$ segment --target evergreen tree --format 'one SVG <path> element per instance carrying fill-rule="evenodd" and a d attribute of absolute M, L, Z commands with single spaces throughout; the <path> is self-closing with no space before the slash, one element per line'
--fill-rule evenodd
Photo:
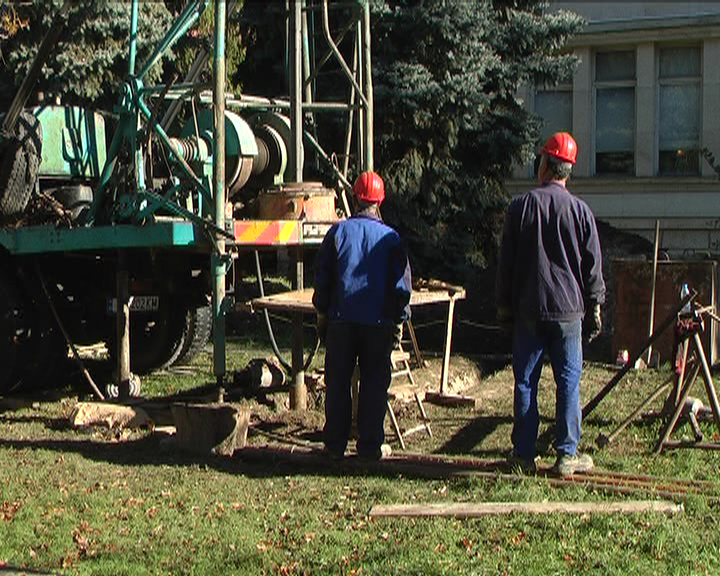
<path fill-rule="evenodd" d="M 107 0 L 74 0 L 66 24 L 56 48 L 52 50 L 46 62 L 36 88 L 48 95 L 62 98 L 63 102 L 99 105 L 110 107 L 117 101 L 119 85 L 127 75 L 131 2 Z M 64 0 L 30 0 L 16 6 L 12 12 L 25 25 L 14 30 L 14 34 L 3 39 L 0 49 L 2 53 L 2 87 L 0 98 L 5 103 L 9 102 L 30 66 L 42 39 L 56 17 Z M 138 26 L 138 45 L 137 66 L 141 65 L 152 49 L 168 28 L 171 18 L 168 10 L 163 2 L 139 2 L 140 14 Z M 158 65 L 145 81 L 151 83 L 159 78 L 162 71 Z"/>
<path fill-rule="evenodd" d="M 416 271 L 465 281 L 470 272 L 494 263 L 499 232 L 507 199 L 502 183 L 509 174 L 513 160 L 525 163 L 537 147 L 539 120 L 524 110 L 516 95 L 519 85 L 539 82 L 551 85 L 572 76 L 575 58 L 562 52 L 563 43 L 582 25 L 579 17 L 569 13 L 548 13 L 546 3 L 529 0 L 409 0 L 377 1 L 373 4 L 373 58 L 375 97 L 376 168 L 382 173 L 390 190 L 382 213 L 409 241 Z"/>

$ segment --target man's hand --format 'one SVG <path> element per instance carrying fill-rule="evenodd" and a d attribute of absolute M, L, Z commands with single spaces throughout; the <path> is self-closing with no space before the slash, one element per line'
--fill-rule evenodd
<path fill-rule="evenodd" d="M 393 347 L 396 348 L 400 345 L 402 339 L 403 331 L 403 323 L 399 323 L 394 326 L 393 335 Z"/>
<path fill-rule="evenodd" d="M 320 342 L 324 344 L 326 340 L 328 326 L 327 317 L 326 315 L 321 313 L 317 313 L 316 320 L 316 328 L 318 339 Z"/>
<path fill-rule="evenodd" d="M 586 311 L 584 321 L 583 333 L 587 342 L 590 342 L 600 335 L 602 328 L 602 322 L 601 307 L 599 303 L 593 303 Z"/>

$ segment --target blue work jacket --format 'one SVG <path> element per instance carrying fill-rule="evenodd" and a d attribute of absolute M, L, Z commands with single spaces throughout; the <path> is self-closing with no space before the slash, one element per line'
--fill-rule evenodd
<path fill-rule="evenodd" d="M 553 181 L 512 199 L 507 211 L 502 240 L 496 285 L 496 296 L 498 307 L 511 311 L 514 317 L 529 320 L 571 321 L 583 318 L 586 303 L 604 303 L 605 286 L 602 274 L 602 255 L 594 216 L 585 202 L 569 193 L 562 183 Z"/>
<path fill-rule="evenodd" d="M 410 318 L 411 274 L 406 250 L 398 233 L 379 219 L 374 213 L 362 212 L 332 226 L 324 238 L 315 261 L 315 279 L 313 303 L 318 312 L 326 314 L 329 320 L 350 322 L 368 325 L 398 324 Z"/>

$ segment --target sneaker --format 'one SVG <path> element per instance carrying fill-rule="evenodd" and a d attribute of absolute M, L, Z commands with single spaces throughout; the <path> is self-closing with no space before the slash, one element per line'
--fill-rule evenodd
<path fill-rule="evenodd" d="M 518 470 L 524 474 L 535 474 L 537 470 L 537 462 L 540 457 L 536 457 L 533 459 L 526 459 L 517 455 L 514 448 L 507 457 L 507 462 L 513 471 Z"/>
<path fill-rule="evenodd" d="M 559 475 L 564 477 L 572 475 L 577 472 L 587 472 L 593 469 L 594 465 L 592 458 L 589 455 L 577 453 L 573 455 L 567 454 L 559 455 L 553 468 Z"/>

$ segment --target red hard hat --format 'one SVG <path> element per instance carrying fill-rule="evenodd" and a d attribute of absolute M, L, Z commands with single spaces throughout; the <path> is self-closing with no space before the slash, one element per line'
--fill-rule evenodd
<path fill-rule="evenodd" d="M 362 172 L 357 178 L 354 184 L 353 189 L 354 194 L 359 200 L 367 202 L 380 204 L 384 200 L 385 194 L 384 183 L 381 177 L 376 172 Z"/>
<path fill-rule="evenodd" d="M 547 140 L 540 153 L 555 157 L 561 160 L 575 164 L 577 155 L 577 144 L 571 135 L 566 132 L 559 132 L 554 134 Z"/>

